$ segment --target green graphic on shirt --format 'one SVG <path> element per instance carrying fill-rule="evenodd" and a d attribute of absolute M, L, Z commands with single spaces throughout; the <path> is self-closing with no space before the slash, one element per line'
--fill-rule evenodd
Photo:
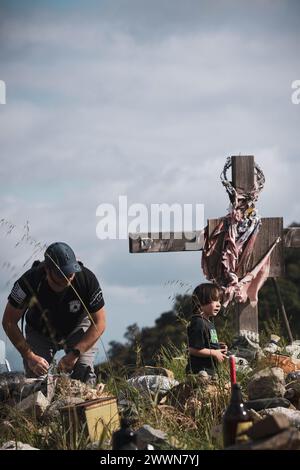
<path fill-rule="evenodd" d="M 210 329 L 210 339 L 211 343 L 218 343 L 218 339 L 217 332 L 215 329 Z"/>

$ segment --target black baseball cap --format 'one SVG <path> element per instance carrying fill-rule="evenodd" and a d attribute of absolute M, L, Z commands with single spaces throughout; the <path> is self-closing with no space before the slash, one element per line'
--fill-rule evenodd
<path fill-rule="evenodd" d="M 70 246 L 63 242 L 56 242 L 50 245 L 49 245 L 45 252 L 45 263 L 48 268 L 56 273 L 61 275 L 63 273 L 66 277 L 74 273 L 81 271 L 81 265 L 77 262 L 75 254 Z"/>

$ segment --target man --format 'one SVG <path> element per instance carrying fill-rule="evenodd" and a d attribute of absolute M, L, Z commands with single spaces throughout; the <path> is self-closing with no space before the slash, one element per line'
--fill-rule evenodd
<path fill-rule="evenodd" d="M 11 341 L 23 357 L 25 372 L 27 377 L 39 377 L 46 374 L 56 352 L 64 348 L 65 354 L 58 363 L 58 369 L 64 372 L 70 372 L 72 378 L 91 383 L 95 383 L 95 375 L 93 365 L 96 350 L 95 343 L 105 330 L 105 312 L 102 291 L 96 276 L 81 263 L 77 261 L 74 253 L 70 246 L 62 242 L 57 242 L 50 245 L 45 252 L 45 258 L 43 262 L 37 262 L 16 281 L 8 299 L 2 322 L 4 330 Z M 22 317 L 26 311 L 26 340 L 18 326 L 18 322 Z"/>

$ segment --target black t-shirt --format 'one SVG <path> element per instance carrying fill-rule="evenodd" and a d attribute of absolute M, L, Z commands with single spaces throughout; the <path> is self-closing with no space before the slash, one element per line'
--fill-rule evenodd
<path fill-rule="evenodd" d="M 191 319 L 190 325 L 188 327 L 188 346 L 192 348 L 198 349 L 202 349 L 206 348 L 211 349 L 219 349 L 219 344 L 216 330 L 214 324 L 200 315 L 194 315 Z M 187 372 L 197 373 L 202 370 L 209 369 L 213 369 L 216 367 L 217 363 L 214 358 L 210 357 L 201 357 L 189 355 L 189 362 L 187 368 Z"/>
<path fill-rule="evenodd" d="M 47 281 L 44 263 L 40 263 L 37 267 L 33 267 L 22 275 L 15 283 L 13 288 L 8 298 L 10 304 L 16 308 L 21 309 L 27 306 L 28 310 L 26 317 L 27 323 L 36 331 L 52 339 L 58 340 L 65 339 L 88 314 L 83 305 L 84 304 L 90 314 L 95 313 L 104 306 L 104 301 L 102 291 L 96 276 L 88 269 L 81 264 L 82 271 L 75 274 L 72 284 L 76 291 L 76 293 L 70 285 L 61 292 L 56 292 L 52 290 Z"/>

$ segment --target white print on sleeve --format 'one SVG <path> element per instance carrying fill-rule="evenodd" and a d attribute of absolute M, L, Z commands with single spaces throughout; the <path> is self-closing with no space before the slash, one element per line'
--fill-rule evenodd
<path fill-rule="evenodd" d="M 100 287 L 93 293 L 91 300 L 90 301 L 90 307 L 92 307 L 96 305 L 100 302 L 103 297 L 102 291 Z"/>
<path fill-rule="evenodd" d="M 11 298 L 18 304 L 22 304 L 25 299 L 26 299 L 27 295 L 20 286 L 18 282 L 16 282 L 11 292 Z"/>

